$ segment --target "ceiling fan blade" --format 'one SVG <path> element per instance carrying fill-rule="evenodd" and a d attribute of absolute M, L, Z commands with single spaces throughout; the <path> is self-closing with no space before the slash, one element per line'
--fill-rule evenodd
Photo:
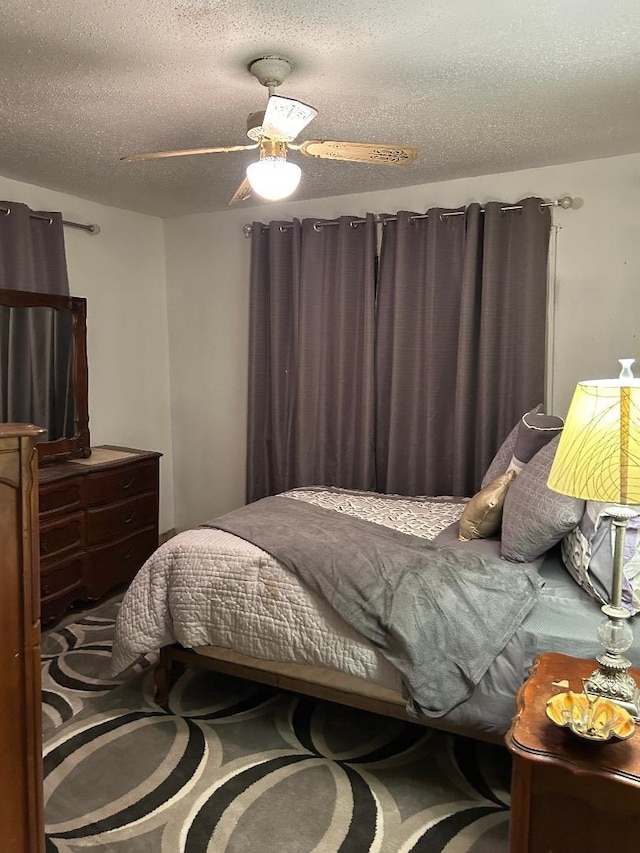
<path fill-rule="evenodd" d="M 416 159 L 418 153 L 416 148 L 409 146 L 322 140 L 311 140 L 290 146 L 307 156 L 356 162 L 400 166 L 408 165 Z"/>
<path fill-rule="evenodd" d="M 212 147 L 161 152 L 143 153 L 126 156 L 119 159 L 128 162 L 155 159 L 176 157 L 202 154 L 223 153 L 229 153 L 237 151 L 251 150 L 259 147 L 258 143 L 242 145 Z"/>
<path fill-rule="evenodd" d="M 230 205 L 241 202 L 251 197 L 251 187 L 247 178 L 245 177 L 227 204 Z"/>
<path fill-rule="evenodd" d="M 270 95 L 262 124 L 263 134 L 273 139 L 288 141 L 292 141 L 317 114 L 316 109 L 297 100 L 283 97 L 278 95 Z"/>

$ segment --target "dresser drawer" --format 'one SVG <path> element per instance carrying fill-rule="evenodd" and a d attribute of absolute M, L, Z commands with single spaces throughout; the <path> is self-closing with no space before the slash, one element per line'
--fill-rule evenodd
<path fill-rule="evenodd" d="M 41 523 L 52 515 L 60 513 L 68 513 L 83 509 L 84 505 L 83 492 L 84 482 L 82 478 L 70 478 L 48 484 L 42 483 L 39 490 L 39 515 Z"/>
<path fill-rule="evenodd" d="M 106 507 L 88 509 L 87 514 L 87 544 L 90 546 L 102 544 L 110 540 L 123 538 L 145 526 L 157 526 L 158 500 L 157 493 L 150 493 L 116 503 Z"/>
<path fill-rule="evenodd" d="M 152 459 L 130 464 L 111 471 L 96 472 L 87 476 L 85 484 L 85 497 L 88 506 L 95 506 L 122 500 L 131 496 L 158 490 L 158 464 L 156 459 Z"/>
<path fill-rule="evenodd" d="M 76 586 L 81 586 L 84 570 L 85 552 L 58 562 L 51 565 L 41 572 L 41 595 L 44 600 Z"/>
<path fill-rule="evenodd" d="M 80 584 L 76 584 L 53 596 L 41 599 L 41 622 L 43 625 L 54 620 L 59 619 L 64 616 L 74 603 L 85 600 L 86 596 L 84 586 Z"/>
<path fill-rule="evenodd" d="M 153 526 L 118 541 L 89 549 L 85 577 L 87 593 L 90 598 L 96 598 L 101 596 L 115 585 L 130 582 L 147 559 L 158 547 L 157 527 Z"/>
<path fill-rule="evenodd" d="M 66 554 L 84 548 L 86 539 L 85 532 L 85 513 L 77 512 L 57 521 L 46 522 L 40 526 L 40 547 L 41 565 L 45 565 L 54 561 Z"/>
<path fill-rule="evenodd" d="M 41 623 L 45 623 L 61 617 L 74 602 L 85 598 L 85 589 L 83 579 L 83 573 L 85 561 L 85 551 L 53 564 L 41 572 Z"/>

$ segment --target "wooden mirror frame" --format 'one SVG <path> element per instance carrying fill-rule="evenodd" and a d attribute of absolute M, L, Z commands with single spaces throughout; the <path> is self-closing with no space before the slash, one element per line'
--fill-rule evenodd
<path fill-rule="evenodd" d="M 11 307 L 47 307 L 57 310 L 68 310 L 72 311 L 73 357 L 72 375 L 75 408 L 74 417 L 75 431 L 72 437 L 36 443 L 40 463 L 57 462 L 70 458 L 88 458 L 91 452 L 88 422 L 88 376 L 86 334 L 86 298 L 0 288 L 0 305 Z"/>

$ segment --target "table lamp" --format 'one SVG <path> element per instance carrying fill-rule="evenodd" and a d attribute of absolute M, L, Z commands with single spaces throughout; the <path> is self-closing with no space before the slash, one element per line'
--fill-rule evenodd
<path fill-rule="evenodd" d="M 622 654 L 632 646 L 633 635 L 628 622 L 630 612 L 622 606 L 622 592 L 625 537 L 628 521 L 639 514 L 640 494 L 640 379 L 634 378 L 631 367 L 635 359 L 619 359 L 622 369 L 617 379 L 582 381 L 576 387 L 548 480 L 549 487 L 558 492 L 587 500 L 607 503 L 606 512 L 611 517 L 614 530 L 613 577 L 609 603 L 601 608 L 607 619 L 598 627 L 597 636 L 605 651 L 595 658 L 600 665 L 585 682 L 585 692 L 610 699 L 625 708 L 637 719 L 640 715 L 640 692 L 628 669 L 632 663 Z"/>

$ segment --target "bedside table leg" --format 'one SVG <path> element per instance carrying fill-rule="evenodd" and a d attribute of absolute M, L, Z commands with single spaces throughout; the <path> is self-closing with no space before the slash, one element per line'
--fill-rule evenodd
<path fill-rule="evenodd" d="M 511 811 L 509 837 L 509 847 L 510 853 L 527 853 L 529 846 L 530 828 L 531 772 L 531 766 L 529 762 L 522 761 L 518 756 L 513 756 L 511 791 Z"/>

